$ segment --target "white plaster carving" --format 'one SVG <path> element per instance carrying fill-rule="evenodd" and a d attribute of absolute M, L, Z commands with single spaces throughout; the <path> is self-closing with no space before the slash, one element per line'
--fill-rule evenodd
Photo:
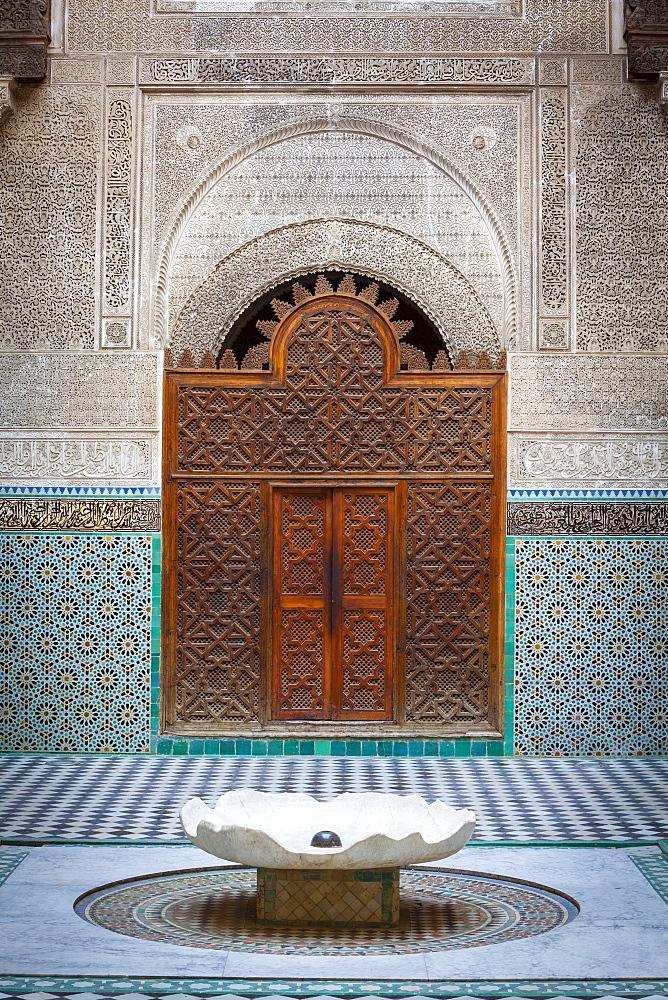
<path fill-rule="evenodd" d="M 0 76 L 0 125 L 14 111 L 16 106 L 15 97 L 15 85 L 13 77 L 9 76 Z"/>
<path fill-rule="evenodd" d="M 342 14 L 399 13 L 417 14 L 422 17 L 468 14 L 489 17 L 519 17 L 522 13 L 522 0 L 156 0 L 157 13 L 207 13 L 225 14 L 238 12 L 296 16 L 303 15 L 313 17 L 314 13 L 330 15 Z"/>
<path fill-rule="evenodd" d="M 623 82 L 624 68 L 624 58 L 617 57 L 581 58 L 573 58 L 571 64 L 572 83 L 576 84 L 581 83 L 606 83 L 619 85 Z"/>
<path fill-rule="evenodd" d="M 552 351 L 557 350 L 568 350 L 570 345 L 569 338 L 569 321 L 565 318 L 548 318 L 539 320 L 539 329 L 538 346 L 540 350 Z"/>
<path fill-rule="evenodd" d="M 104 293 L 106 310 L 127 312 L 131 291 L 131 236 L 132 208 L 131 193 L 132 171 L 133 119 L 131 102 L 123 97 L 122 93 L 112 92 L 107 111 L 105 222 Z"/>
<path fill-rule="evenodd" d="M 0 482 L 36 481 L 41 484 L 107 481 L 111 483 L 132 482 L 150 482 L 153 478 L 153 439 L 109 439 L 97 437 L 78 437 L 56 438 L 52 436 L 28 437 L 12 435 L 12 438 L 0 438 Z"/>
<path fill-rule="evenodd" d="M 105 320 L 103 330 L 102 346 L 106 348 L 128 348 L 132 346 L 131 327 L 131 321 L 128 319 L 114 319 Z"/>
<path fill-rule="evenodd" d="M 254 84 L 335 83 L 339 85 L 371 83 L 375 85 L 390 84 L 461 83 L 493 86 L 514 85 L 533 82 L 534 66 L 532 59 L 514 57 L 446 58 L 418 57 L 389 60 L 383 57 L 360 58 L 353 56 L 336 56 L 277 58 L 247 57 L 217 57 L 185 58 L 172 57 L 141 60 L 141 82 L 180 85 L 184 83 L 227 84 Z"/>
<path fill-rule="evenodd" d="M 108 84 L 125 85 L 131 85 L 135 83 L 137 68 L 137 59 L 133 56 L 108 56 L 106 62 L 106 80 Z"/>
<path fill-rule="evenodd" d="M 336 116 L 335 120 L 321 118 L 292 124 L 240 150 L 208 172 L 182 208 L 163 249 L 158 282 L 157 335 L 163 337 L 166 294 L 173 315 L 224 254 L 271 225 L 287 224 L 319 214 L 359 219 L 407 231 L 448 259 L 463 273 L 494 320 L 501 338 L 513 337 L 516 318 L 516 277 L 507 238 L 495 212 L 464 172 L 410 136 L 376 122 Z"/>
<path fill-rule="evenodd" d="M 0 355 L 0 427 L 86 427 L 93 428 L 116 427 L 155 427 L 157 416 L 157 355 L 148 353 L 105 353 Z"/>
<path fill-rule="evenodd" d="M 661 435 L 617 435 L 612 436 L 594 435 L 531 436 L 509 435 L 509 480 L 511 486 L 531 488 L 542 487 L 624 487 L 668 488 L 668 437 Z"/>
<path fill-rule="evenodd" d="M 510 429 L 530 428 L 543 429 L 559 428 L 579 430 L 632 429 L 660 429 L 668 427 L 668 358 L 655 356 L 567 355 L 515 355 L 510 358 Z"/>
<path fill-rule="evenodd" d="M 540 219 L 540 286 L 542 310 L 562 314 L 568 305 L 568 278 L 566 184 L 566 102 L 563 90 L 554 88 L 540 89 L 539 101 L 540 105 L 541 168 L 540 187 L 541 206 Z"/>
<path fill-rule="evenodd" d="M 577 125 L 576 185 L 577 199 L 576 251 L 577 267 L 577 345 L 580 350 L 647 351 L 668 352 L 668 229 L 665 206 L 668 202 L 668 174 L 665 151 L 668 146 L 668 118 L 656 102 L 654 87 L 636 86 L 617 88 L 578 88 L 576 109 Z"/>
<path fill-rule="evenodd" d="M 549 52 L 579 51 L 585 53 L 606 53 L 608 46 L 608 0 L 580 0 L 576 3 L 550 0 L 525 0 L 524 18 L 469 16 L 419 18 L 402 13 L 385 15 L 347 12 L 334 16 L 291 17 L 272 14 L 193 15 L 179 14 L 151 16 L 151 0 L 117 0 L 103 7 L 91 7 L 89 0 L 69 0 L 68 47 L 78 51 L 216 52 L 227 51 L 283 53 L 363 51 L 368 53 L 415 52 L 454 53 Z"/>
<path fill-rule="evenodd" d="M 96 199 L 100 134 L 100 88 L 79 85 L 23 90 L 17 97 L 17 109 L 0 132 L 0 212 L 3 222 L 0 238 L 0 350 L 58 349 L 77 349 L 94 347 L 95 301 Z"/>
<path fill-rule="evenodd" d="M 241 864 L 281 869 L 349 869 L 386 868 L 437 860 L 453 855 L 463 848 L 472 835 L 476 821 L 475 814 L 466 808 L 458 810 L 438 800 L 430 804 L 418 795 L 402 796 L 378 792 L 344 793 L 327 802 L 321 802 L 304 793 L 267 793 L 247 788 L 225 792 L 212 810 L 199 798 L 189 799 L 179 812 L 182 826 L 191 842 L 210 854 Z M 321 831 L 334 831 L 339 837 L 342 846 L 323 848 L 310 846 L 313 835 Z"/>
<path fill-rule="evenodd" d="M 567 81 L 567 60 L 563 58 L 559 59 L 544 59 L 538 60 L 538 82 L 542 85 L 565 85 Z"/>
<path fill-rule="evenodd" d="M 214 272 L 190 298 L 177 319 L 169 347 L 176 358 L 187 347 L 197 359 L 206 349 L 216 354 L 232 323 L 250 303 L 265 291 L 286 279 L 327 266 L 355 271 L 390 283 L 413 299 L 435 323 L 454 358 L 459 350 L 488 351 L 496 356 L 501 346 L 494 325 L 466 279 L 447 261 L 419 241 L 389 228 L 348 220 L 316 220 L 279 229 L 250 242 L 221 262 Z"/>
<path fill-rule="evenodd" d="M 52 59 L 50 64 L 51 70 L 51 84 L 100 83 L 103 64 L 100 58 L 76 58 Z"/>

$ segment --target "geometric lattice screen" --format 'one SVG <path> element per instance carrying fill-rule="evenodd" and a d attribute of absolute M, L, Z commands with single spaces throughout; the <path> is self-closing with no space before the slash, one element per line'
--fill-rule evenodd
<path fill-rule="evenodd" d="M 505 376 L 481 357 L 475 370 L 428 367 L 415 348 L 403 349 L 401 323 L 392 324 L 393 302 L 378 304 L 374 285 L 359 292 L 347 277 L 336 291 L 322 278 L 312 294 L 296 285 L 294 304 L 275 301 L 277 324 L 262 324 L 271 340 L 253 349 L 240 371 L 228 351 L 217 368 L 195 370 L 187 356 L 165 375 L 165 501 L 166 531 L 163 663 L 163 724 L 167 731 L 187 735 L 265 732 L 374 733 L 498 734 L 500 727 L 504 431 Z"/>

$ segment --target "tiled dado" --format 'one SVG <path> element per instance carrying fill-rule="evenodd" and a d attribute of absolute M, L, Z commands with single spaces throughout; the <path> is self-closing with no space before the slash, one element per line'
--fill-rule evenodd
<path fill-rule="evenodd" d="M 148 752 L 151 722 L 157 730 L 157 687 L 159 647 L 159 536 L 127 533 L 35 532 L 12 531 L 0 534 L 0 597 L 3 611 L 0 623 L 0 750 L 19 752 L 47 751 L 72 752 Z M 151 705 L 152 677 L 155 708 Z"/>
<path fill-rule="evenodd" d="M 319 740 L 297 739 L 203 739 L 199 738 L 183 739 L 158 736 L 151 739 L 151 749 L 158 754 L 175 755 L 266 756 L 334 756 L 363 757 L 469 757 L 502 756 L 512 753 L 512 741 L 463 739 L 447 740 Z"/>
<path fill-rule="evenodd" d="M 668 614 L 668 538 L 609 538 L 525 537 L 509 542 L 515 565 L 515 753 L 534 756 L 597 756 L 664 755 L 668 752 Z M 509 603 L 514 598 L 509 586 Z"/>

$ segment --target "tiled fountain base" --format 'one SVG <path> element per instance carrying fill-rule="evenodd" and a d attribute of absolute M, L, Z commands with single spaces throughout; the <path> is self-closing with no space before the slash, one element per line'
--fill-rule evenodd
<path fill-rule="evenodd" d="M 77 903 L 76 913 L 95 925 L 117 933 L 146 940 L 200 948 L 280 955 L 394 955 L 443 951 L 514 940 L 553 930 L 576 916 L 578 910 L 566 899 L 556 894 L 501 879 L 486 879 L 433 869 L 407 870 L 401 873 L 401 915 L 399 925 L 371 928 L 351 924 L 333 927 L 264 925 L 255 918 L 255 869 L 217 870 L 187 874 L 176 873 L 158 878 L 135 880 L 88 894 Z"/>
<path fill-rule="evenodd" d="M 190 980 L 176 993 L 197 994 L 197 984 L 246 980 L 275 984 L 312 979 L 425 982 L 576 980 L 638 981 L 648 985 L 641 996 L 660 992 L 648 984 L 668 978 L 668 907 L 659 892 L 657 873 L 637 866 L 632 859 L 653 858 L 655 868 L 662 864 L 659 848 L 618 849 L 502 848 L 469 846 L 447 862 L 457 872 L 456 897 L 469 910 L 451 910 L 447 933 L 459 938 L 443 949 L 443 925 L 433 916 L 449 897 L 438 894 L 456 886 L 435 866 L 424 866 L 405 877 L 415 880 L 415 902 L 422 902 L 419 934 L 404 924 L 389 948 L 385 930 L 366 930 L 366 939 L 346 940 L 330 928 L 318 934 L 317 949 L 305 947 L 305 938 L 294 932 L 272 939 L 264 927 L 260 951 L 247 909 L 224 939 L 218 926 L 216 947 L 172 935 L 175 928 L 162 926 L 162 938 L 149 926 L 140 938 L 83 920 L 73 909 L 77 900 L 97 887 L 137 880 L 134 885 L 159 882 L 179 871 L 172 881 L 202 878 L 208 856 L 192 847 L 58 846 L 7 850 L 7 855 L 24 855 L 0 887 L 0 976 L 5 984 L 8 977 L 79 977 L 79 981 L 99 982 L 101 977 L 121 977 L 121 982 L 147 977 L 161 983 Z M 500 882 L 511 893 L 534 893 L 531 905 L 545 906 L 537 885 L 547 886 L 578 900 L 581 913 L 566 923 L 562 914 L 545 933 L 524 934 L 520 921 L 514 924 L 511 909 L 519 910 L 517 896 L 493 910 Z M 175 885 L 166 884 L 146 900 L 140 920 L 152 924 L 174 903 Z M 485 947 L 473 946 L 486 908 L 500 934 Z M 228 867 L 229 879 L 245 879 L 248 894 L 254 875 Z M 276 987 L 246 992 L 291 995 L 292 989 Z M 183 927 L 188 906 L 175 914 Z M 87 987 L 87 1000 L 101 992 L 97 987 Z M 498 994 L 532 995 L 519 988 Z M 123 914 L 115 907 L 109 919 L 119 921 Z M 612 987 L 599 995 L 629 992 Z M 321 989 L 323 995 L 335 996 L 334 989 Z M 491 984 L 484 995 L 498 995 Z M 420 988 L 405 995 L 425 995 Z M 48 986 L 32 992 L 50 993 Z"/>

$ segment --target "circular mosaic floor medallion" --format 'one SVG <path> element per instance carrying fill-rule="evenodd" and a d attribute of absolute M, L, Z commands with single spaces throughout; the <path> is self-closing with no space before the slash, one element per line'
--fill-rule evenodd
<path fill-rule="evenodd" d="M 111 931 L 142 939 L 192 947 L 245 952 L 304 955 L 346 955 L 432 952 L 501 942 L 547 932 L 571 920 L 578 913 L 575 904 L 552 890 L 529 886 L 505 879 L 472 875 L 440 869 L 401 870 L 401 917 L 399 925 L 391 928 L 319 927 L 313 928 L 261 925 L 255 918 L 256 869 L 232 868 L 169 873 L 145 877 L 93 890 L 78 899 L 74 909 L 82 918 Z"/>

